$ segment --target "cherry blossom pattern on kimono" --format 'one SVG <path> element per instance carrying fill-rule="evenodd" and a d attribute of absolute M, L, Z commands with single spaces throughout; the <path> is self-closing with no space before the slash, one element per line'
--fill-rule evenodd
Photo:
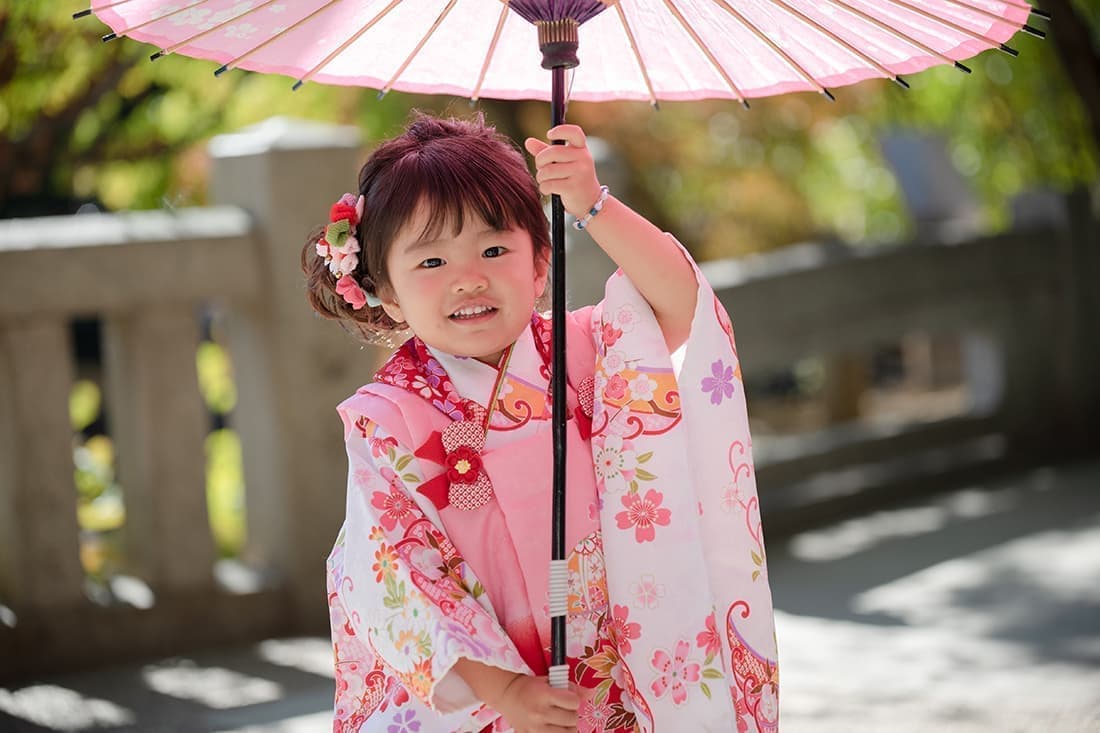
<path fill-rule="evenodd" d="M 421 483 L 418 462 L 394 437 L 380 432 L 374 422 L 358 420 L 359 415 L 344 413 L 350 466 L 346 527 L 355 528 L 355 532 L 342 531 L 328 561 L 329 600 L 337 674 L 335 729 L 388 731 L 391 724 L 415 730 L 410 721 L 433 721 L 425 730 L 480 731 L 493 717 L 450 672 L 454 662 L 463 657 L 518 672 L 530 671 L 497 621 L 478 582 L 444 534 L 428 517 L 406 485 Z"/>
<path fill-rule="evenodd" d="M 652 711 L 655 729 L 716 730 L 736 719 L 738 731 L 770 732 L 778 730 L 778 679 L 772 610 L 741 371 L 729 317 L 697 268 L 696 312 L 680 365 L 674 366 L 652 311 L 627 278 L 618 273 L 609 280 L 602 304 L 592 313 L 591 332 L 597 347 L 592 447 L 600 494 L 609 593 L 614 602 L 629 602 L 630 622 L 638 625 L 628 647 L 619 647 Z"/>

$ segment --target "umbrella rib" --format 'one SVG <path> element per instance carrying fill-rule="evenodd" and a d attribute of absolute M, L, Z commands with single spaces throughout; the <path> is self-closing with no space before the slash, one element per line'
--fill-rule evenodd
<path fill-rule="evenodd" d="M 963 0 L 943 0 L 957 6 L 985 17 L 996 22 L 1010 22 L 1004 17 L 962 1 Z M 1023 24 L 1020 29 L 1024 32 L 1035 37 L 1041 38 L 1045 38 L 1046 34 L 1042 31 L 1034 28 L 1027 24 Z"/>
<path fill-rule="evenodd" d="M 94 10 L 103 10 L 108 9 L 131 2 L 133 0 L 118 0 L 115 2 L 99 6 L 95 8 L 89 7 L 73 14 L 73 18 L 76 19 L 84 17 L 92 14 Z"/>
<path fill-rule="evenodd" d="M 985 43 L 1011 56 L 1018 56 L 1018 51 L 1004 44 L 988 38 L 983 35 L 942 18 L 901 0 L 885 0 L 891 4 L 905 8 L 931 21 L 953 30 L 972 39 Z"/>
<path fill-rule="evenodd" d="M 772 3 L 779 6 L 800 19 L 819 32 L 823 34 L 851 53 L 878 70 L 884 77 L 889 78 L 899 85 L 905 88 L 910 87 L 900 76 L 896 75 L 875 59 L 849 43 L 798 10 L 788 5 L 782 0 L 767 0 Z"/>
<path fill-rule="evenodd" d="M 843 0 L 829 0 L 853 14 L 919 49 L 938 58 L 946 64 L 953 65 L 958 69 L 966 73 L 972 73 L 970 68 L 911 37 L 896 28 L 869 14 L 850 5 Z"/>
<path fill-rule="evenodd" d="M 828 89 L 821 85 L 813 76 L 778 45 L 764 34 L 759 28 L 726 2 L 726 0 L 713 0 L 754 34 L 757 38 L 767 45 L 811 85 L 819 93 L 834 101 L 835 99 Z"/>
<path fill-rule="evenodd" d="M 431 26 L 395 72 L 379 92 L 379 98 L 385 95 L 391 88 L 398 78 L 406 69 L 411 63 L 415 56 L 419 53 L 430 38 L 436 31 L 454 7 L 458 0 L 449 0 L 447 4 L 437 17 Z"/>
<path fill-rule="evenodd" d="M 158 17 L 149 19 L 136 25 L 104 35 L 102 39 L 104 42 L 112 40 L 118 37 L 130 34 L 132 31 L 140 29 L 148 25 L 184 12 L 209 1 L 210 0 L 196 0 L 195 2 L 180 8 L 174 11 Z"/>
<path fill-rule="evenodd" d="M 504 24 L 507 19 L 507 14 L 509 10 L 509 0 L 503 0 L 501 11 L 489 48 L 487 52 L 475 86 L 471 95 L 471 101 L 477 101 L 489 67 L 501 35 Z"/>
<path fill-rule="evenodd" d="M 705 56 L 733 92 L 736 100 L 748 109 L 748 104 L 743 94 L 718 61 L 713 53 L 671 0 L 663 0 L 664 4 L 692 38 Z"/>
<path fill-rule="evenodd" d="M 162 56 L 170 54 L 182 47 L 200 38 L 216 31 L 227 25 L 232 23 L 243 17 L 259 10 L 278 0 L 266 0 L 254 8 L 250 8 L 241 13 L 198 33 L 152 55 L 150 59 L 155 60 Z"/>
<path fill-rule="evenodd" d="M 1027 2 L 1016 2 L 1013 0 L 997 0 L 1005 5 L 1029 11 L 1029 13 L 1048 21 L 1051 20 L 1051 15 L 1046 11 L 1039 9 Z"/>
<path fill-rule="evenodd" d="M 243 54 L 228 62 L 215 71 L 215 76 L 219 76 L 228 70 L 235 67 L 243 60 L 281 38 L 335 4 L 341 0 L 328 0 L 328 1 L 294 23 Z"/>
<path fill-rule="evenodd" d="M 336 57 L 350 46 L 401 2 L 401 0 L 390 0 L 392 1 L 354 34 L 312 68 L 295 83 L 292 88 L 296 90 Z"/>
<path fill-rule="evenodd" d="M 658 105 L 657 98 L 649 75 L 632 30 L 626 18 L 620 2 L 615 2 L 615 8 L 637 62 L 650 96 L 650 103 L 655 109 Z"/>

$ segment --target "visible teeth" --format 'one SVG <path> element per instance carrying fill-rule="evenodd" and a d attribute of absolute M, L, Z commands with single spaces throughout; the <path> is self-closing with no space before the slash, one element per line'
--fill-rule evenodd
<path fill-rule="evenodd" d="M 482 305 L 480 306 L 476 306 L 460 309 L 451 315 L 455 316 L 472 316 L 481 314 L 493 310 L 491 307 Z"/>

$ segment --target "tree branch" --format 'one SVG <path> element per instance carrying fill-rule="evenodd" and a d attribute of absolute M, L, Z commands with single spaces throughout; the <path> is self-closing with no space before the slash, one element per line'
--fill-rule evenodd
<path fill-rule="evenodd" d="M 1091 43 L 1089 22 L 1076 10 L 1071 0 L 1041 0 L 1040 5 L 1051 13 L 1050 35 L 1067 76 L 1080 99 L 1089 120 L 1091 133 L 1095 148 L 1100 152 L 1100 55 Z"/>

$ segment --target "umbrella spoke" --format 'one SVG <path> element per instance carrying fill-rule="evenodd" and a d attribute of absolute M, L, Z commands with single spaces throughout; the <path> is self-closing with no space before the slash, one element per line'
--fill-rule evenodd
<path fill-rule="evenodd" d="M 903 0 L 883 0 L 894 5 L 905 8 L 933 22 L 941 25 L 954 31 L 995 48 L 1011 56 L 1018 56 L 1018 51 L 994 40 L 988 38 L 983 35 L 928 12 Z"/>
<path fill-rule="evenodd" d="M 457 2 L 457 0 L 448 0 L 447 4 L 430 27 L 404 61 L 379 92 L 379 99 L 389 91 L 396 80 L 405 70 L 452 10 Z"/>
<path fill-rule="evenodd" d="M 822 94 L 831 100 L 835 101 L 833 95 L 824 87 L 805 69 L 778 45 L 764 34 L 759 28 L 726 2 L 726 0 L 713 0 L 744 26 L 752 32 L 756 37 L 767 45 L 811 85 L 817 92 Z"/>
<path fill-rule="evenodd" d="M 700 50 L 723 79 L 733 92 L 735 98 L 747 109 L 749 106 L 743 94 L 717 59 L 706 43 L 699 35 L 671 0 L 663 0 L 665 5 L 685 30 L 689 34 Z"/>
<path fill-rule="evenodd" d="M 172 53 L 181 48 L 192 43 L 192 42 L 236 21 L 245 16 L 257 11 L 278 0 L 266 0 L 265 2 L 217 24 L 207 29 L 180 41 L 152 55 L 151 58 L 153 60 Z"/>
<path fill-rule="evenodd" d="M 509 0 L 503 0 L 501 11 L 497 24 L 476 83 L 471 94 L 471 102 L 477 101 L 486 75 L 500 38 L 504 24 L 507 19 L 509 8 Z"/>
<path fill-rule="evenodd" d="M 144 27 L 162 20 L 184 12 L 209 1 L 210 0 L 196 0 L 196 1 L 169 13 L 155 18 L 151 18 L 141 23 L 108 34 L 102 37 L 103 42 L 112 40 L 120 36 L 128 35 L 133 31 L 138 30 Z"/>
<path fill-rule="evenodd" d="M 885 78 L 889 78 L 902 87 L 909 88 L 908 83 L 888 69 L 881 63 L 834 33 L 798 10 L 792 7 L 782 0 L 767 0 L 784 9 L 827 37 L 858 58 L 877 69 Z"/>
<path fill-rule="evenodd" d="M 642 75 L 650 97 L 650 103 L 655 109 L 659 105 L 649 75 L 632 30 L 625 16 L 621 3 L 615 2 L 615 8 Z"/>
<path fill-rule="evenodd" d="M 260 44 L 241 55 L 228 62 L 215 71 L 215 76 L 219 76 L 228 70 L 235 67 L 243 60 L 274 42 L 290 33 L 299 26 L 305 23 L 325 10 L 339 2 L 341 0 L 329 0 L 314 10 L 288 27 L 277 33 Z"/>
<path fill-rule="evenodd" d="M 357 40 L 399 4 L 402 0 L 391 0 L 391 2 L 355 33 L 329 54 L 320 62 L 312 68 L 297 81 L 292 88 L 296 90 Z"/>
<path fill-rule="evenodd" d="M 850 5 L 843 0 L 829 0 L 853 14 L 917 48 L 966 73 L 971 73 L 971 69 L 957 61 L 951 59 L 942 53 L 909 36 L 895 27 L 869 14 Z"/>
<path fill-rule="evenodd" d="M 94 10 L 105 10 L 134 1 L 132 0 L 116 0 L 116 2 L 98 6 Z M 73 18 L 76 19 L 91 15 L 94 9 L 90 6 L 89 8 L 79 11 L 73 14 Z"/>
<path fill-rule="evenodd" d="M 980 15 L 995 22 L 1006 22 L 1004 17 L 975 6 L 961 0 L 942 0 Z M 1044 38 L 1046 34 L 1044 32 L 1025 24 L 1021 26 L 1020 30 L 1035 37 Z"/>
<path fill-rule="evenodd" d="M 1027 2 L 1017 2 L 1014 0 L 997 0 L 1005 5 L 1029 11 L 1029 13 L 1048 21 L 1052 19 L 1050 13 L 1035 7 Z"/>

